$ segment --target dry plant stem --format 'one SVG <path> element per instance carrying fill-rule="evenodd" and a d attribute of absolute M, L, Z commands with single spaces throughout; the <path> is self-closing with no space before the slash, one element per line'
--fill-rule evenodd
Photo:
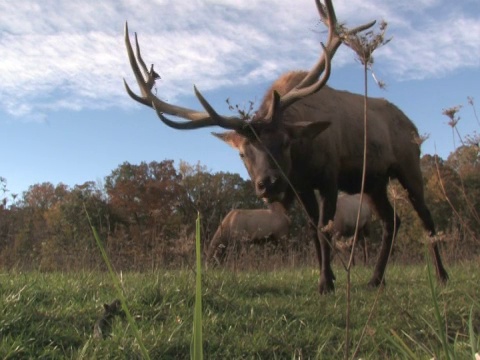
<path fill-rule="evenodd" d="M 473 97 L 468 97 L 468 102 L 472 108 L 473 110 L 474 116 L 478 124 L 480 125 L 480 121 L 478 116 L 476 110 L 474 103 L 474 101 Z"/>
<path fill-rule="evenodd" d="M 372 319 L 374 311 L 378 302 L 382 288 L 380 285 L 377 290 L 376 295 L 371 308 L 366 322 L 365 323 L 353 354 L 351 358 L 353 360 L 357 358 L 357 355 L 360 349 L 360 346 L 365 335 L 367 330 L 368 325 Z M 395 239 L 395 235 L 397 231 L 397 223 L 396 218 L 397 220 L 396 207 L 396 200 L 395 196 L 393 200 L 394 218 L 394 225 L 392 242 L 387 262 L 390 258 L 393 250 Z M 385 271 L 381 280 L 382 284 L 385 277 Z"/>
<path fill-rule="evenodd" d="M 460 134 L 457 126 L 454 127 L 456 132 L 461 144 L 464 146 L 465 146 L 465 144 Z"/>
<path fill-rule="evenodd" d="M 454 147 L 454 149 L 457 148 L 455 138 L 455 132 L 456 132 L 459 139 L 462 145 L 465 145 L 460 134 L 458 129 L 457 126 L 452 126 L 452 139 Z"/>
<path fill-rule="evenodd" d="M 362 207 L 366 175 L 367 151 L 367 123 L 368 119 L 367 115 L 368 105 L 368 84 L 367 79 L 368 69 L 367 60 L 364 63 L 364 139 L 363 160 L 362 177 L 360 195 L 360 200 L 358 209 L 353 243 L 348 264 L 346 268 L 347 273 L 346 298 L 347 303 L 346 314 L 346 336 L 345 359 L 348 359 L 350 334 L 350 321 L 351 299 L 351 269 L 356 246 L 358 239 L 358 232 L 360 220 L 360 216 Z"/>

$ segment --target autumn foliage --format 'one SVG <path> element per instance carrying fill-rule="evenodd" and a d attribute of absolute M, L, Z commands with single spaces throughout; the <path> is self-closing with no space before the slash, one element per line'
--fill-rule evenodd
<path fill-rule="evenodd" d="M 0 177 L 0 263 L 3 268 L 34 269 L 45 271 L 88 269 L 103 269 L 104 265 L 93 238 L 86 212 L 97 230 L 114 265 L 119 270 L 139 270 L 178 267 L 194 263 L 194 225 L 198 211 L 202 217 L 202 241 L 205 248 L 224 216 L 233 208 L 249 209 L 263 207 L 262 203 L 254 197 L 252 184 L 237 174 L 220 172 L 212 173 L 200 164 L 191 165 L 182 161 L 177 167 L 172 160 L 135 165 L 125 162 L 112 171 L 104 180 L 104 184 L 89 182 L 71 187 L 61 184 L 54 185 L 50 183 L 34 184 L 20 196 L 9 192 L 7 180 Z M 446 160 L 430 155 L 424 155 L 421 161 L 427 200 L 439 232 L 445 255 L 450 261 L 478 257 L 480 225 L 480 163 L 478 144 L 470 143 L 458 147 Z M 390 187 L 391 199 L 403 221 L 395 247 L 394 259 L 412 262 L 423 257 L 422 243 L 426 237 L 419 221 L 399 184 L 392 183 Z M 310 263 L 313 259 L 308 237 L 304 232 L 304 221 L 301 209 L 294 207 L 290 212 L 292 223 L 288 248 L 283 248 L 283 259 L 291 259 L 295 252 L 295 262 Z M 369 251 L 374 255 L 381 230 L 378 223 L 374 229 Z M 267 258 L 276 250 L 268 249 L 260 253 Z M 251 258 L 249 264 L 259 264 L 258 260 Z"/>

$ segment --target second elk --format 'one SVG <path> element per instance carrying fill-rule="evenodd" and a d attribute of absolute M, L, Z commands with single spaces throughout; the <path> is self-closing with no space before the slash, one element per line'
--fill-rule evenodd
<path fill-rule="evenodd" d="M 337 205 L 333 223 L 333 241 L 336 250 L 343 254 L 350 255 L 354 247 L 354 240 L 355 230 L 357 226 L 357 216 L 358 220 L 357 245 L 361 248 L 363 256 L 363 264 L 366 265 L 368 261 L 367 239 L 370 235 L 371 222 L 373 213 L 369 198 L 364 195 L 362 202 L 359 194 L 352 195 L 344 194 L 339 194 L 337 201 Z M 352 265 L 355 265 L 354 256 L 352 259 Z M 358 212 L 361 202 L 361 207 L 359 217 Z M 341 241 L 343 237 L 347 241 Z"/>
<path fill-rule="evenodd" d="M 223 220 L 216 231 L 210 243 L 207 253 L 207 263 L 215 262 L 220 263 L 225 261 L 227 249 L 237 249 L 249 244 L 268 242 L 280 243 L 288 237 L 289 228 L 291 222 L 284 207 L 279 203 L 272 203 L 268 205 L 268 209 L 235 209 L 230 211 Z"/>

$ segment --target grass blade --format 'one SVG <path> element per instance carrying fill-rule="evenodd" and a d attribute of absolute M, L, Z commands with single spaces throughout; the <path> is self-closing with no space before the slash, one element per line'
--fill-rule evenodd
<path fill-rule="evenodd" d="M 195 297 L 194 318 L 192 339 L 191 352 L 191 359 L 196 360 L 203 360 L 203 347 L 202 324 L 202 299 L 201 274 L 202 270 L 201 265 L 201 255 L 200 232 L 200 215 L 198 212 L 198 216 L 196 222 L 196 290 Z"/>
<path fill-rule="evenodd" d="M 85 212 L 97 245 L 101 253 L 103 259 L 108 269 L 113 284 L 116 290 L 118 296 L 120 300 L 128 322 L 132 330 L 133 334 L 139 345 L 141 353 L 143 358 L 149 360 L 150 358 L 148 352 L 143 343 L 141 339 L 140 334 L 137 327 L 135 322 L 127 306 L 125 297 L 120 283 L 116 275 L 110 262 L 99 235 L 96 230 L 96 229 L 92 224 L 90 217 L 85 207 L 84 208 Z"/>
<path fill-rule="evenodd" d="M 438 328 L 438 336 L 441 342 L 446 359 L 451 359 L 449 346 L 447 336 L 445 329 L 445 323 L 440 311 L 437 297 L 437 293 L 433 278 L 432 272 L 431 259 L 427 256 L 428 259 L 427 264 L 427 268 L 429 285 L 431 292 L 432 300 L 434 307 L 434 312 Z"/>
<path fill-rule="evenodd" d="M 394 345 L 397 350 L 402 354 L 404 358 L 409 359 L 417 359 L 417 357 L 409 347 L 398 334 L 395 330 L 391 329 L 390 330 L 390 331 L 394 338 L 388 337 L 388 339 L 392 345 Z"/>

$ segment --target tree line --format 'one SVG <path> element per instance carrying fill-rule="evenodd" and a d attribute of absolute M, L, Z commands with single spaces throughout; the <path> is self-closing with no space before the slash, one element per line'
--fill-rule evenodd
<path fill-rule="evenodd" d="M 160 267 L 176 267 L 191 263 L 194 249 L 194 226 L 197 213 L 201 215 L 202 241 L 205 247 L 225 215 L 233 208 L 250 209 L 264 207 L 263 203 L 254 196 L 253 185 L 238 174 L 223 172 L 213 173 L 199 163 L 194 165 L 183 162 L 175 166 L 173 159 L 159 162 L 141 163 L 137 165 L 124 162 L 106 176 L 102 185 L 91 181 L 71 187 L 61 184 L 44 183 L 31 185 L 22 195 L 10 194 L 7 179 L 0 177 L 0 264 L 5 269 L 36 269 L 46 271 L 88 269 L 100 269 L 104 266 L 93 235 L 90 224 L 97 230 L 111 260 L 118 270 L 143 270 Z M 447 258 L 455 260 L 478 256 L 480 221 L 480 154 L 478 143 L 461 145 L 445 161 L 438 156 L 424 155 L 421 162 L 425 185 L 426 198 L 442 240 Z M 421 225 L 400 185 L 394 182 L 390 186 L 391 200 L 402 219 L 402 225 L 395 247 L 395 257 L 411 260 L 423 257 L 422 240 L 426 238 Z M 296 205 L 289 212 L 292 222 L 288 247 L 282 251 L 300 251 L 303 257 L 313 257 L 306 232 L 302 209 Z M 381 235 L 381 229 L 377 224 L 369 247 L 374 250 Z"/>

